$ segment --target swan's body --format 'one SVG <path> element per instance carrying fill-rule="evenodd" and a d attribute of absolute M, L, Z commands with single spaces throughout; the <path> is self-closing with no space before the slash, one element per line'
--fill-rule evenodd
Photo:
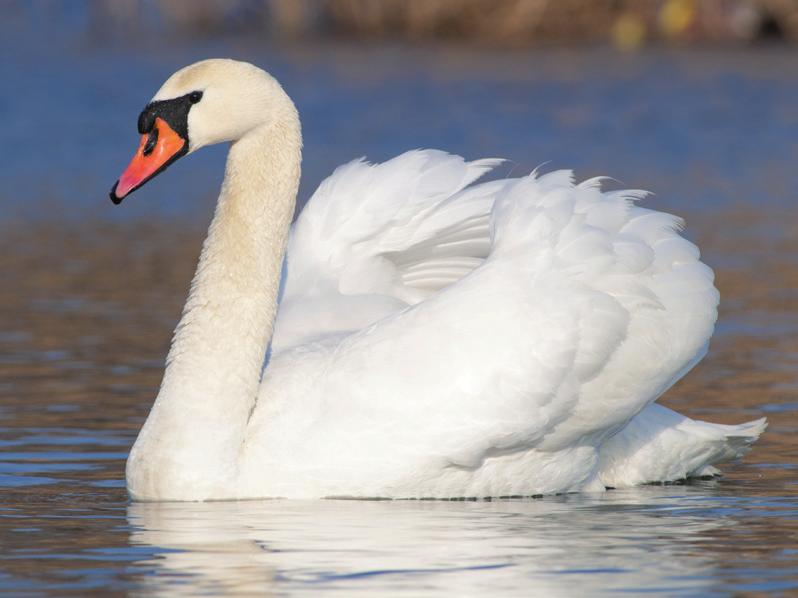
<path fill-rule="evenodd" d="M 699 261 L 698 248 L 678 235 L 679 219 L 632 205 L 641 192 L 602 193 L 598 179 L 575 185 L 568 171 L 483 183 L 474 182 L 498 161 L 467 162 L 442 152 L 415 150 L 376 167 L 358 160 L 341 168 L 323 183 L 288 233 L 299 177 L 301 138 L 297 111 L 277 83 L 260 69 L 232 61 L 206 61 L 177 72 L 156 95 L 155 104 L 202 90 L 205 96 L 187 111 L 187 151 L 218 141 L 233 141 L 220 200 L 169 356 L 161 391 L 128 460 L 127 476 L 130 495 L 143 499 L 220 499 L 274 497 L 484 497 L 586 491 L 714 473 L 713 463 L 739 456 L 764 428 L 764 420 L 736 427 L 691 421 L 653 402 L 703 357 L 715 323 L 718 298 L 711 270 Z"/>

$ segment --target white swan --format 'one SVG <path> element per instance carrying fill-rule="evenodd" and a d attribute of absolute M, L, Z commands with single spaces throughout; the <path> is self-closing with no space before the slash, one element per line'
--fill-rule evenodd
<path fill-rule="evenodd" d="M 733 427 L 693 421 L 652 402 L 702 358 L 714 326 L 718 297 L 711 270 L 699 261 L 698 248 L 678 235 L 679 218 L 634 206 L 642 191 L 602 192 L 597 178 L 575 185 L 569 171 L 475 184 L 499 160 L 468 161 L 439 151 L 412 151 L 377 166 L 357 160 L 340 168 L 322 184 L 291 228 L 301 162 L 301 128 L 294 104 L 270 75 L 249 64 L 228 60 L 206 60 L 180 70 L 167 81 L 138 118 L 142 145 L 110 195 L 116 203 L 183 155 L 211 143 L 231 141 L 224 183 L 182 318 L 176 329 L 160 391 L 127 462 L 127 485 L 133 499 L 189 500 L 276 497 L 486 497 L 587 491 L 717 473 L 711 464 L 738 456 L 764 431 L 764 419 Z"/>

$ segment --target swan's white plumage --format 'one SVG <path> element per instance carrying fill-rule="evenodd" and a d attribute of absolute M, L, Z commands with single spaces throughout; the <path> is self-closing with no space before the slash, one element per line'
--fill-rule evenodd
<path fill-rule="evenodd" d="M 720 472 L 710 464 L 736 459 L 752 445 L 767 426 L 764 419 L 757 420 L 740 425 L 722 425 L 692 420 L 653 402 L 619 433 L 604 443 L 601 452 L 600 467 L 602 484 L 609 487 L 627 487 L 646 483 L 679 480 L 690 477 L 715 475 Z"/>
<path fill-rule="evenodd" d="M 718 299 L 711 270 L 700 261 L 697 247 L 680 236 L 681 219 L 637 206 L 645 191 L 602 191 L 600 178 L 577 183 L 568 170 L 479 183 L 500 160 L 467 161 L 441 151 L 413 150 L 380 165 L 357 160 L 339 168 L 320 186 L 291 229 L 281 278 L 278 270 L 296 190 L 301 139 L 294 106 L 272 78 L 248 64 L 209 60 L 181 71 L 166 83 L 157 97 L 179 97 L 202 84 L 206 96 L 188 122 L 203 144 L 230 139 L 230 130 L 247 130 L 231 149 L 222 195 L 173 347 L 160 394 L 128 460 L 128 489 L 136 498 L 209 499 L 269 497 L 440 497 L 529 495 L 590 490 L 711 473 L 713 463 L 740 456 L 762 431 L 764 421 L 727 427 L 690 420 L 652 403 L 704 356 L 714 326 Z M 245 95 L 251 105 L 234 117 L 220 111 L 225 102 L 238 101 L 232 72 L 259 92 Z M 269 338 L 279 283 L 282 291 L 262 380 L 259 371 Z M 216 130 L 214 119 L 240 119 Z M 264 114 L 247 129 L 246 118 Z"/>
<path fill-rule="evenodd" d="M 339 168 L 319 188 L 300 215 L 292 230 L 288 251 L 291 257 L 273 347 L 282 348 L 331 333 L 352 332 L 398 308 L 417 303 L 458 280 L 482 263 L 490 249 L 489 218 L 496 191 L 507 183 L 503 181 L 465 188 L 501 161 L 495 160 L 465 161 L 460 157 L 437 151 L 413 151 L 401 155 L 386 163 L 373 165 L 359 159 Z"/>
<path fill-rule="evenodd" d="M 285 473 L 285 480 L 272 491 L 280 495 L 440 496 L 533 494 L 602 487 L 601 447 L 702 357 L 715 320 L 718 297 L 711 270 L 699 262 L 695 246 L 679 236 L 680 219 L 634 206 L 642 191 L 602 193 L 598 178 L 576 185 L 568 171 L 470 185 L 497 161 L 464 162 L 461 158 L 436 151 L 413 151 L 378 166 L 356 161 L 341 168 L 319 188 L 296 223 L 289 246 L 285 293 L 276 325 L 275 350 L 260 391 L 264 409 L 254 415 L 250 434 L 265 441 L 252 466 Z M 294 384 L 298 377 L 304 379 L 299 401 Z M 300 339 L 295 350 L 286 339 Z M 315 305 L 324 315 L 314 318 Z"/>

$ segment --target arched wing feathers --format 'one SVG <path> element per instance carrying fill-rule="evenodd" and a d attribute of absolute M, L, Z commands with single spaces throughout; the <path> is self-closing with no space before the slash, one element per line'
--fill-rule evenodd
<path fill-rule="evenodd" d="M 576 488 L 597 472 L 598 447 L 669 387 L 703 356 L 715 322 L 718 297 L 711 270 L 699 261 L 697 247 L 679 236 L 683 223 L 677 217 L 637 207 L 634 202 L 645 195 L 642 191 L 602 192 L 600 178 L 575 184 L 569 171 L 470 185 L 497 161 L 468 162 L 439 152 L 411 152 L 383 165 L 348 164 L 323 184 L 298 222 L 291 241 L 286 299 L 295 313 L 307 316 L 323 302 L 336 305 L 328 330 L 342 332 L 327 356 L 315 409 L 341 420 L 331 428 L 354 452 L 361 445 L 375 447 L 374 458 L 392 458 L 412 464 L 407 452 L 446 463 L 448 471 L 483 469 L 495 488 L 475 490 L 480 496 L 521 487 L 508 477 L 513 467 L 496 468 L 504 478 L 490 478 L 490 463 L 532 450 L 542 455 L 584 454 L 566 468 Z M 314 411 L 313 398 L 302 409 Z M 337 304 L 330 297 L 350 297 Z"/>

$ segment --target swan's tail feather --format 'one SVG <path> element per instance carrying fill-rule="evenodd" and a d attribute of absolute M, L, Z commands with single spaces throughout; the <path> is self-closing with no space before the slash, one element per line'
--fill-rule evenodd
<path fill-rule="evenodd" d="M 725 434 L 727 447 L 734 454 L 729 458 L 737 458 L 741 457 L 750 450 L 751 445 L 755 442 L 766 429 L 768 424 L 766 417 L 755 420 L 738 425 L 724 426 L 717 425 L 717 427 L 722 428 Z"/>
<path fill-rule="evenodd" d="M 725 425 L 693 420 L 657 404 L 652 404 L 639 414 L 621 431 L 602 445 L 600 455 L 600 478 L 607 487 L 624 487 L 646 483 L 670 482 L 693 477 L 715 476 L 721 472 L 714 465 L 735 460 L 743 457 L 768 426 L 765 418 L 736 425 Z"/>
<path fill-rule="evenodd" d="M 731 425 L 711 424 L 707 422 L 694 422 L 694 423 L 713 427 L 719 430 L 724 436 L 724 441 L 721 445 L 718 457 L 711 463 L 720 463 L 733 461 L 742 458 L 768 426 L 766 418 L 761 418 L 738 425 Z M 720 475 L 721 471 L 712 464 L 707 464 L 690 474 L 690 477 L 712 477 Z"/>

